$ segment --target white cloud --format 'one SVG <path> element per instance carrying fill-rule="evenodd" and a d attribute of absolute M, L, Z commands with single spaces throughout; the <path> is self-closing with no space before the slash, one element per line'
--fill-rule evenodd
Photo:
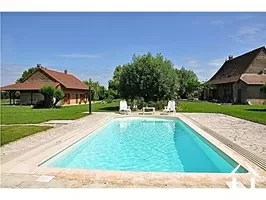
<path fill-rule="evenodd" d="M 212 59 L 214 60 L 210 60 L 208 63 L 208 64 L 210 67 L 214 67 L 221 66 L 225 61 L 225 59 Z"/>
<path fill-rule="evenodd" d="M 63 54 L 59 55 L 60 57 L 71 58 L 99 58 L 100 56 L 101 55 L 93 54 L 78 54 L 73 53 L 69 54 Z"/>
<path fill-rule="evenodd" d="M 212 20 L 210 23 L 211 25 L 216 26 L 220 26 L 225 24 L 225 22 L 221 20 Z"/>
<path fill-rule="evenodd" d="M 265 44 L 266 42 L 266 25 L 264 24 L 253 24 L 251 25 L 247 25 L 239 27 L 235 34 L 231 36 L 229 36 L 238 42 L 246 45 L 250 44 L 254 45 L 258 45 Z"/>
<path fill-rule="evenodd" d="M 1 75 L 0 73 L 1 79 L 1 86 L 15 83 L 16 80 L 22 75 L 23 71 L 33 66 L 20 65 L 14 64 L 1 64 Z"/>
<path fill-rule="evenodd" d="M 194 68 L 200 67 L 199 61 L 196 59 L 192 57 L 189 57 L 186 59 L 187 61 L 188 68 L 189 67 L 193 69 Z"/>
<path fill-rule="evenodd" d="M 192 57 L 189 57 L 186 59 L 187 61 L 184 65 L 185 68 L 194 72 L 195 72 L 199 79 L 199 80 L 204 81 L 209 80 L 217 70 L 221 67 L 225 60 L 225 59 L 218 58 L 220 59 L 215 59 L 204 61 L 204 62 Z"/>

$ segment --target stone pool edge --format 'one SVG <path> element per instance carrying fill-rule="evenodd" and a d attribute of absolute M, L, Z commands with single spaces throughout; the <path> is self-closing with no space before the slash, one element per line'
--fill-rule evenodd
<path fill-rule="evenodd" d="M 119 181 L 123 180 L 130 181 L 135 184 L 146 182 L 155 183 L 159 181 L 169 183 L 177 183 L 184 182 L 184 184 L 189 180 L 200 181 L 201 184 L 213 184 L 218 186 L 220 184 L 231 180 L 228 173 L 188 173 L 156 172 L 140 172 L 118 171 L 97 170 L 65 169 L 39 166 L 41 162 L 50 159 L 51 156 L 57 154 L 64 149 L 68 148 L 68 147 L 107 123 L 113 119 L 124 117 L 132 117 L 132 115 L 124 116 L 114 114 L 110 114 L 98 122 L 92 127 L 85 129 L 79 129 L 75 130 L 75 134 L 71 133 L 60 139 L 64 142 L 57 143 L 49 148 L 45 148 L 45 144 L 2 165 L 1 164 L 2 173 L 13 174 L 19 173 L 26 174 L 32 174 L 39 175 L 43 174 L 48 175 L 53 175 L 70 179 L 74 179 L 87 178 L 95 180 L 114 180 Z M 248 170 L 248 165 L 252 167 L 260 176 L 265 177 L 265 172 L 257 166 L 222 143 L 201 129 L 188 118 L 180 113 L 168 116 L 155 115 L 151 116 L 144 116 L 147 117 L 179 118 L 185 123 L 234 160 Z M 249 173 L 235 175 L 244 182 L 249 182 Z M 66 141 L 62 140 L 66 139 Z"/>

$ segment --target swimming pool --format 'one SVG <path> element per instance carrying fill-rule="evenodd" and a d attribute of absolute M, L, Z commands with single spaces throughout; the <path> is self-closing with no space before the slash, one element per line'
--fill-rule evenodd
<path fill-rule="evenodd" d="M 239 164 L 235 161 L 209 142 L 199 134 L 179 119 L 173 119 L 130 117 L 114 119 L 101 128 L 95 131 L 64 151 L 44 163 L 45 166 L 61 168 L 76 168 L 106 170 L 135 171 L 164 172 L 180 172 L 213 173 L 229 173 Z M 246 168 L 240 167 L 237 173 L 247 173 Z"/>

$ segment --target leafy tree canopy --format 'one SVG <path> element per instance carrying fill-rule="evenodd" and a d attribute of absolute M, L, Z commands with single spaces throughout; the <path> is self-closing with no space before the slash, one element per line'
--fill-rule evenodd
<path fill-rule="evenodd" d="M 189 70 L 187 70 L 183 67 L 180 69 L 175 69 L 176 73 L 178 77 L 180 87 L 179 88 L 178 93 L 180 98 L 188 98 L 192 96 L 193 96 L 193 94 L 199 90 L 201 85 L 196 75 L 193 71 Z"/>
<path fill-rule="evenodd" d="M 123 65 L 123 69 L 120 76 L 119 85 L 119 91 L 122 97 L 128 99 L 133 99 L 143 97 L 145 101 L 155 101 L 176 98 L 177 96 L 178 85 L 178 81 L 173 65 L 171 61 L 163 57 L 162 54 L 157 54 L 154 56 L 150 53 L 139 56 L 134 55 L 131 63 Z"/>
<path fill-rule="evenodd" d="M 101 86 L 99 82 L 97 81 L 93 81 L 91 78 L 87 81 L 83 81 L 87 86 L 91 86 L 92 90 L 92 100 L 102 100 L 106 97 L 105 96 L 106 91 L 104 86 Z"/>
<path fill-rule="evenodd" d="M 44 95 L 44 104 L 43 106 L 47 108 L 55 107 L 58 102 L 62 99 L 64 98 L 64 92 L 60 89 L 56 88 L 53 86 L 46 85 L 44 86 L 40 89 L 40 93 Z M 55 98 L 55 102 L 54 103 L 53 98 Z"/>
<path fill-rule="evenodd" d="M 36 67 L 33 67 L 29 68 L 30 69 L 24 71 L 19 79 L 17 79 L 16 83 L 20 83 L 24 81 L 25 77 L 26 78 L 31 74 L 38 68 Z"/>
<path fill-rule="evenodd" d="M 109 90 L 113 91 L 111 92 L 114 98 L 119 98 L 119 87 L 120 77 L 122 72 L 124 68 L 123 69 L 123 65 L 118 65 L 115 69 L 113 75 L 112 80 L 109 80 L 108 85 L 108 90 Z"/>

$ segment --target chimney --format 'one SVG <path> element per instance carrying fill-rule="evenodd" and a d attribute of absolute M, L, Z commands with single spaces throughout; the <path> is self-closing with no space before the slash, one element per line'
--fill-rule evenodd
<path fill-rule="evenodd" d="M 64 70 L 64 73 L 67 74 L 68 72 L 68 70 Z"/>
<path fill-rule="evenodd" d="M 37 64 L 37 68 L 41 68 L 42 67 L 41 64 Z"/>
<path fill-rule="evenodd" d="M 228 58 L 228 60 L 232 60 L 233 59 L 233 55 L 229 55 Z"/>

